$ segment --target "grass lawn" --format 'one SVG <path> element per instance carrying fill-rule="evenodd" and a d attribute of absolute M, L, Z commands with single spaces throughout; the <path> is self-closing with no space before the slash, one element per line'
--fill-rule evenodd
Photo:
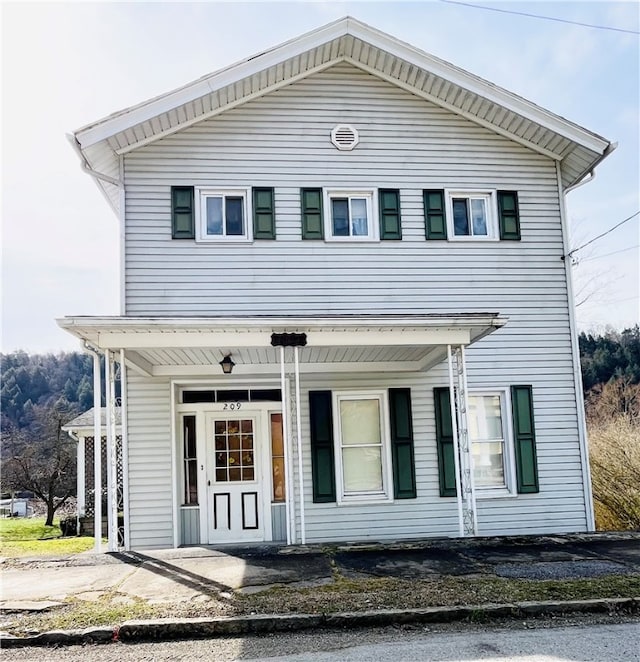
<path fill-rule="evenodd" d="M 63 537 L 56 520 L 53 527 L 45 526 L 45 518 L 1 518 L 0 523 L 0 556 L 11 558 L 15 558 L 27 556 L 52 556 L 74 554 L 89 550 L 93 547 L 93 537 Z"/>

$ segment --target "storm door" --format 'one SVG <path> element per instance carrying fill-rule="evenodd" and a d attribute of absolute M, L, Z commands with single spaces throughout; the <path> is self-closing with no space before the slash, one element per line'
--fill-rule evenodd
<path fill-rule="evenodd" d="M 260 413 L 238 415 L 227 415 L 220 413 L 206 415 L 207 444 L 207 458 L 208 540 L 209 544 L 236 542 L 261 541 L 265 538 L 263 467 L 264 443 Z"/>

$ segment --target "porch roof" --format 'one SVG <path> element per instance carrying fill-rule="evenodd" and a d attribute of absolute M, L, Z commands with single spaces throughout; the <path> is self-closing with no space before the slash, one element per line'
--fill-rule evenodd
<path fill-rule="evenodd" d="M 397 315 L 283 316 L 186 317 L 159 318 L 155 317 L 67 317 L 57 320 L 61 327 L 98 350 L 125 351 L 128 366 L 146 376 L 208 376 L 220 374 L 219 362 L 227 355 L 231 355 L 235 364 L 233 375 L 278 374 L 280 366 L 280 349 L 272 344 L 272 334 L 293 333 L 306 335 L 306 345 L 299 349 L 300 372 L 397 371 L 425 371 L 446 358 L 447 345 L 470 345 L 506 324 L 507 318 L 496 313 L 473 312 L 450 314 Z"/>

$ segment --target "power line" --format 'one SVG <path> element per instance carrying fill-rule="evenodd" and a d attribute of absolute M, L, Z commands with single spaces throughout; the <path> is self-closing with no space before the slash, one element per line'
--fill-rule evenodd
<path fill-rule="evenodd" d="M 620 32 L 631 34 L 640 35 L 640 32 L 632 30 L 608 26 L 584 23 L 555 17 L 545 16 L 492 7 L 477 5 L 456 0 L 440 0 L 440 2 L 496 12 L 516 15 L 545 20 L 553 21 L 563 23 L 576 25 L 590 28 Z"/>
<path fill-rule="evenodd" d="M 625 223 L 634 218 L 640 214 L 640 209 L 633 214 L 609 229 L 603 233 L 597 236 L 566 254 L 564 258 L 570 257 L 576 252 L 584 248 L 599 239 L 605 236 L 613 231 Z"/>
<path fill-rule="evenodd" d="M 636 245 L 622 249 L 599 255 L 581 259 L 580 262 L 590 261 L 611 256 L 620 253 L 639 248 L 640 244 L 636 244 Z"/>

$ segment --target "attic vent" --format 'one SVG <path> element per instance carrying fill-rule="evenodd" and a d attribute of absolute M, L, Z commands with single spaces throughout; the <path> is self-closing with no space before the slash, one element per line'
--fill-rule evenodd
<path fill-rule="evenodd" d="M 353 126 L 340 124 L 336 126 L 331 132 L 331 141 L 338 150 L 348 151 L 352 150 L 359 142 L 359 138 L 357 130 Z"/>

